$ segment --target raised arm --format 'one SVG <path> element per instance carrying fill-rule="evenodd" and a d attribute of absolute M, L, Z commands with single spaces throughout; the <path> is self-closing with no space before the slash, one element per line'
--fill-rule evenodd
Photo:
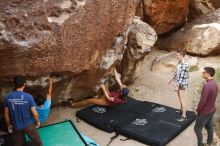
<path fill-rule="evenodd" d="M 51 100 L 52 96 L 52 78 L 50 77 L 48 82 L 49 86 L 47 96 L 47 98 L 50 98 Z"/>
<path fill-rule="evenodd" d="M 123 86 L 123 85 L 121 81 L 118 73 L 116 69 L 114 69 L 114 72 L 115 78 L 121 89 Z"/>

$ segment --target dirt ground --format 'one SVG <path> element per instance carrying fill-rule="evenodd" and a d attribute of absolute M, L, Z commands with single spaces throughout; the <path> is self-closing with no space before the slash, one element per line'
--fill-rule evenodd
<path fill-rule="evenodd" d="M 150 72 L 151 64 L 155 57 L 163 54 L 168 53 L 165 51 L 153 50 L 150 54 L 146 56 L 144 60 L 140 65 L 140 66 L 137 70 L 137 78 L 134 84 L 129 86 L 130 90 L 130 96 L 131 96 L 139 100 L 143 100 L 150 101 L 158 103 L 177 108 L 179 108 L 179 103 L 176 92 L 174 91 L 174 87 L 170 85 L 167 85 L 167 83 L 170 78 L 172 74 L 171 72 L 166 72 L 158 71 Z M 59 122 L 67 119 L 71 119 L 77 127 L 79 131 L 91 138 L 95 141 L 102 146 L 107 145 L 114 133 L 107 133 L 93 127 L 89 125 L 83 121 L 77 123 L 75 114 L 78 109 L 73 109 L 61 107 L 56 108 L 52 109 L 48 121 L 43 125 Z M 190 79 L 189 88 L 187 92 L 187 106 L 188 110 L 194 110 L 197 104 L 199 96 L 199 90 L 203 81 L 201 74 L 204 66 L 210 65 L 216 67 L 220 67 L 220 57 L 198 58 L 198 66 L 201 70 L 190 72 Z M 194 133 L 193 126 L 194 128 L 194 123 L 193 123 L 179 135 L 166 146 L 196 146 L 196 137 Z M 124 137 L 120 136 L 112 142 L 109 146 L 121 146 L 119 145 L 128 146 L 144 146 L 144 144 L 138 142 L 133 140 L 121 141 Z M 220 143 L 216 145 L 220 146 Z"/>

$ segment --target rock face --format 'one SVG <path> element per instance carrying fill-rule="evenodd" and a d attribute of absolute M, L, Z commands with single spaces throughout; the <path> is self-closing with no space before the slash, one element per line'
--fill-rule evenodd
<path fill-rule="evenodd" d="M 189 53 L 197 55 L 206 56 L 210 54 L 219 54 L 220 52 L 220 37 L 219 39 L 220 31 L 220 9 L 218 9 L 213 12 L 205 15 L 197 19 L 186 25 L 186 26 L 163 41 L 160 42 L 160 48 L 165 48 L 169 50 L 176 50 L 180 49 L 184 50 Z"/>
<path fill-rule="evenodd" d="M 220 8 L 220 1 L 218 0 L 210 0 L 210 1 L 216 9 L 219 8 Z"/>
<path fill-rule="evenodd" d="M 154 45 L 157 39 L 157 35 L 154 29 L 150 26 L 142 21 L 138 18 L 135 18 L 129 30 L 128 35 L 128 39 L 127 48 L 124 55 L 123 59 L 121 63 L 122 77 L 123 77 L 122 80 L 126 83 L 131 83 L 134 81 L 135 75 L 135 71 L 139 62 L 151 51 L 151 49 Z"/>
<path fill-rule="evenodd" d="M 176 69 L 177 63 L 178 65 L 178 59 L 176 57 L 176 51 L 175 51 L 164 55 L 156 57 L 152 64 L 152 71 L 157 71 L 166 72 L 175 71 Z M 188 65 L 189 63 L 189 68 L 190 70 L 195 67 L 197 67 L 198 63 L 198 61 L 197 57 L 188 56 L 187 54 Z"/>
<path fill-rule="evenodd" d="M 122 40 L 113 47 L 112 46 L 116 36 L 126 29 L 135 13 L 135 11 L 138 0 L 122 0 L 118 1 L 112 0 L 107 1 L 99 0 L 94 1 L 84 0 L 18 0 L 10 0 L 6 1 L 0 1 L 0 77 L 1 85 L 0 94 L 3 96 L 6 92 L 12 88 L 11 80 L 14 75 L 19 74 L 27 75 L 29 91 L 38 92 L 42 86 L 46 88 L 48 75 L 52 73 L 56 75 L 54 86 L 54 96 L 67 96 L 84 97 L 93 94 L 93 88 L 99 80 L 114 64 L 117 59 L 117 55 L 120 56 L 124 49 L 123 44 L 125 40 Z M 46 89 L 43 87 L 42 92 Z M 109 62 L 109 57 L 111 61 Z"/>
<path fill-rule="evenodd" d="M 170 31 L 174 28 L 180 25 L 185 23 L 188 13 L 188 0 L 172 0 L 168 1 L 158 0 L 141 0 L 138 6 L 136 13 L 136 15 L 141 17 L 142 19 L 143 20 L 149 24 L 156 30 L 157 34 L 162 34 Z"/>
<path fill-rule="evenodd" d="M 190 5 L 188 20 L 189 22 L 195 19 L 204 14 L 206 14 L 214 10 L 215 10 L 215 8 L 213 4 L 213 3 L 208 0 L 190 0 L 189 7 Z"/>

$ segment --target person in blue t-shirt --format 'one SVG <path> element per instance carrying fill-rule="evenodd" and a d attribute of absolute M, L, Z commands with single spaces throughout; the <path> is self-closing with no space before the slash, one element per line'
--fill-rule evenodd
<path fill-rule="evenodd" d="M 4 115 L 8 130 L 9 133 L 13 133 L 12 135 L 14 146 L 20 146 L 23 144 L 23 140 L 24 134 L 27 134 L 30 138 L 33 143 L 38 146 L 42 146 L 42 143 L 38 132 L 36 128 L 36 126 L 40 126 L 40 122 L 38 118 L 38 113 L 36 110 L 34 100 L 32 96 L 30 94 L 23 92 L 25 85 L 26 80 L 24 76 L 16 76 L 14 79 L 15 90 L 7 95 L 5 98 Z M 33 124 L 32 116 L 33 116 L 36 124 L 37 125 Z"/>
<path fill-rule="evenodd" d="M 39 119 L 41 123 L 45 122 L 47 119 L 49 115 L 51 104 L 52 95 L 51 97 L 52 91 L 52 79 L 50 76 L 49 81 L 49 87 L 48 92 L 46 98 L 41 95 L 42 94 L 37 95 L 36 99 L 35 97 L 36 109 L 39 115 Z"/>

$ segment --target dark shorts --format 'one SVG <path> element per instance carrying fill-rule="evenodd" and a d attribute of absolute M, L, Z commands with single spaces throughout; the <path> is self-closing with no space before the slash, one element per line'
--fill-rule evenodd
<path fill-rule="evenodd" d="M 180 85 L 178 89 L 179 90 L 185 90 L 186 88 L 184 86 Z"/>

